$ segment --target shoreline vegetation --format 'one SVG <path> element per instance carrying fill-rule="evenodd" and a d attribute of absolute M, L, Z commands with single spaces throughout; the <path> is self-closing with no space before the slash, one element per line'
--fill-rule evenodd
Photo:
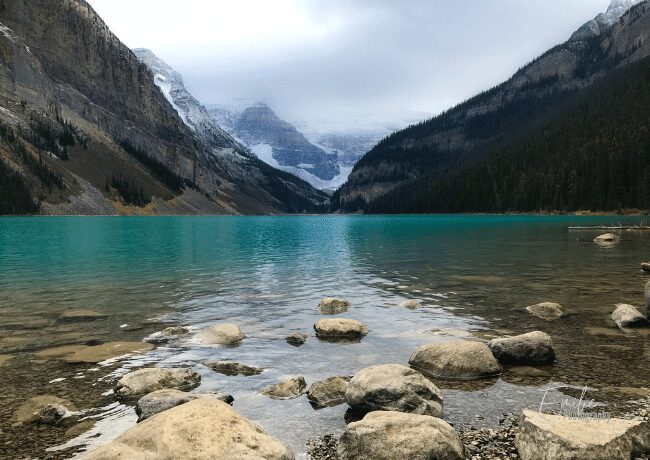
<path fill-rule="evenodd" d="M 541 375 L 563 357 L 556 355 L 551 334 L 538 331 L 486 339 L 474 338 L 436 342 L 417 347 L 406 363 L 390 363 L 363 368 L 351 376 L 336 376 L 308 383 L 299 375 L 258 390 L 259 395 L 281 401 L 306 396 L 314 409 L 347 404 L 346 427 L 340 434 L 327 434 L 309 441 L 305 447 L 311 459 L 439 458 L 475 460 L 581 458 L 605 459 L 650 458 L 650 392 L 646 388 L 645 398 L 638 399 L 634 410 L 603 417 L 601 407 L 591 404 L 583 394 L 564 393 L 564 403 L 541 403 L 539 408 L 526 409 L 520 414 L 504 412 L 495 427 L 478 429 L 472 426 L 453 426 L 443 420 L 445 392 L 437 386 L 445 382 L 474 382 L 478 385 L 490 384 L 511 366 L 522 368 L 532 375 Z M 129 371 L 111 384 L 114 401 L 136 409 L 138 423 L 113 440 L 84 455 L 87 459 L 104 459 L 164 456 L 175 458 L 219 458 L 225 455 L 280 460 L 295 458 L 289 446 L 271 436 L 231 407 L 237 401 L 227 393 L 191 392 L 201 384 L 201 375 L 190 367 L 150 367 L 145 364 Z M 172 325 L 144 337 L 142 342 L 119 342 L 100 344 L 61 346 L 36 352 L 36 358 L 54 357 L 68 363 L 98 366 L 105 362 L 116 363 L 132 354 L 144 355 L 157 346 L 191 346 L 238 347 L 251 336 L 235 324 L 221 322 L 201 330 L 187 325 Z M 75 438 L 93 427 L 87 411 L 79 410 L 75 402 L 52 394 L 30 398 L 15 412 L 15 425 L 36 428 L 65 427 L 67 438 Z M 317 307 L 322 317 L 313 325 L 314 333 L 295 333 L 285 338 L 288 346 L 299 347 L 312 339 L 327 342 L 334 346 L 361 342 L 374 332 L 360 321 L 334 316 L 348 311 L 352 304 L 344 298 L 323 298 Z M 630 305 L 619 305 L 610 317 L 621 330 L 631 334 L 650 329 L 646 315 Z M 545 320 L 552 335 L 553 321 L 572 321 L 565 307 L 556 303 L 545 302 L 527 307 L 528 315 Z M 265 370 L 228 360 L 200 363 L 215 372 L 253 379 Z M 91 310 L 66 311 L 60 318 L 61 323 L 82 322 L 89 325 L 107 315 Z M 416 310 L 422 306 L 417 299 L 400 303 L 401 309 Z M 646 283 L 646 308 L 650 308 L 650 282 Z M 72 445 L 72 450 L 61 450 L 62 458 L 79 450 Z M 644 394 L 640 387 L 636 396 Z"/>

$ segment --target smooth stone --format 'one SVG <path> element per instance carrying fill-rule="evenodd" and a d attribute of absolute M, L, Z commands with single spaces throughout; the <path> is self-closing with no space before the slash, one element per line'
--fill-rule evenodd
<path fill-rule="evenodd" d="M 155 347 L 151 344 L 140 342 L 109 342 L 95 346 L 82 346 L 76 351 L 61 357 L 64 361 L 71 363 L 98 363 L 110 359 L 130 355 L 136 353 L 140 353 L 151 350 Z"/>
<path fill-rule="evenodd" d="M 34 355 L 37 359 L 42 359 L 61 358 L 65 356 L 70 355 L 81 350 L 88 348 L 88 345 L 78 344 L 73 345 L 67 345 L 48 348 L 35 352 Z"/>
<path fill-rule="evenodd" d="M 189 369 L 183 368 L 144 368 L 129 373 L 123 376 L 119 381 L 116 387 L 116 394 L 121 397 L 129 397 L 138 395 L 142 395 L 163 389 L 190 389 L 198 385 L 201 380 L 200 374 Z"/>
<path fill-rule="evenodd" d="M 135 410 L 138 417 L 138 422 L 145 420 L 159 413 L 188 402 L 203 398 L 212 398 L 230 404 L 235 400 L 231 395 L 220 393 L 205 393 L 197 394 L 184 392 L 176 389 L 164 389 L 152 392 L 143 397 L 137 402 Z"/>
<path fill-rule="evenodd" d="M 14 355 L 6 354 L 0 354 L 0 367 L 7 365 L 14 357 Z"/>
<path fill-rule="evenodd" d="M 441 459 L 448 460 L 460 460 L 465 458 L 463 445 L 461 440 L 452 427 L 442 419 L 430 416 L 390 411 L 376 411 L 366 415 L 361 421 L 350 423 L 339 440 L 338 449 L 338 454 L 341 460 L 391 460 L 398 459 L 421 460 Z"/>
<path fill-rule="evenodd" d="M 323 298 L 320 302 L 318 306 L 319 310 L 322 314 L 338 314 L 346 312 L 351 305 L 347 300 L 339 298 Z"/>
<path fill-rule="evenodd" d="M 360 413 L 375 411 L 397 411 L 438 417 L 442 417 L 443 410 L 443 396 L 438 387 L 417 371 L 408 367 L 397 364 L 387 364 L 365 368 L 354 375 L 349 384 L 345 393 L 346 401 L 353 411 Z"/>
<path fill-rule="evenodd" d="M 215 459 L 294 460 L 294 454 L 286 445 L 265 433 L 262 429 L 234 411 L 232 407 L 220 401 L 202 398 L 164 411 L 136 425 L 110 443 L 88 454 L 84 459 L 89 460 L 137 459 L 146 460 L 175 459 L 191 459 L 202 460 Z"/>
<path fill-rule="evenodd" d="M 650 447 L 650 422 L 638 420 L 609 419 L 595 420 L 575 419 L 528 410 L 524 410 L 515 443 L 521 460 L 554 460 L 558 459 L 585 460 L 628 460 L 648 451 Z"/>
<path fill-rule="evenodd" d="M 16 411 L 14 415 L 14 420 L 19 423 L 47 423 L 52 420 L 50 417 L 50 407 L 63 410 L 65 414 L 71 413 L 77 410 L 73 403 L 68 400 L 51 395 L 43 395 L 31 398 L 22 403 Z"/>
<path fill-rule="evenodd" d="M 369 330 L 364 324 L 356 320 L 344 318 L 333 318 L 329 319 L 320 319 L 314 326 L 315 331 L 318 338 L 334 340 L 339 339 L 358 339 L 368 334 Z"/>
<path fill-rule="evenodd" d="M 312 383 L 307 391 L 307 398 L 314 408 L 319 409 L 321 408 L 337 406 L 346 402 L 345 393 L 351 378 L 352 377 L 344 377 L 336 376 Z"/>
<path fill-rule="evenodd" d="M 636 308 L 631 305 L 625 304 L 617 304 L 614 312 L 612 313 L 611 317 L 616 324 L 621 328 L 629 328 L 642 327 L 650 325 L 647 320 Z"/>
<path fill-rule="evenodd" d="M 618 240 L 619 236 L 616 235 L 611 233 L 607 233 L 599 236 L 594 239 L 594 241 L 599 242 L 613 242 Z"/>
<path fill-rule="evenodd" d="M 71 310 L 63 312 L 59 317 L 59 321 L 64 322 L 83 322 L 94 321 L 100 319 L 105 319 L 109 315 L 102 313 L 98 312 L 94 310 L 86 309 L 80 309 L 78 310 Z"/>
<path fill-rule="evenodd" d="M 643 262 L 645 263 L 641 263 L 641 270 L 645 272 L 650 272 L 650 262 Z"/>
<path fill-rule="evenodd" d="M 402 308 L 404 308 L 412 310 L 418 309 L 422 307 L 422 305 L 418 300 L 412 299 L 407 300 L 403 301 L 398 305 Z"/>
<path fill-rule="evenodd" d="M 556 303 L 548 302 L 545 302 L 534 305 L 529 306 L 525 309 L 533 315 L 545 320 L 549 321 L 557 319 L 565 315 L 564 309 L 561 304 Z"/>
<path fill-rule="evenodd" d="M 546 333 L 539 331 L 532 332 L 512 337 L 492 339 L 487 345 L 500 363 L 513 364 L 543 364 L 555 362 L 555 354 L 551 337 Z"/>
<path fill-rule="evenodd" d="M 262 390 L 260 393 L 273 399 L 283 400 L 294 399 L 304 394 L 306 387 L 306 383 L 304 377 L 300 376 L 289 379 L 268 387 Z"/>
<path fill-rule="evenodd" d="M 231 346 L 240 344 L 246 336 L 245 335 L 238 326 L 228 323 L 222 323 L 205 329 L 196 333 L 196 341 L 201 344 L 208 344 L 229 345 Z"/>
<path fill-rule="evenodd" d="M 470 380 L 493 377 L 501 374 L 502 368 L 486 344 L 478 342 L 462 341 L 449 342 L 425 345 L 416 349 L 409 359 L 409 364 L 426 375 L 435 378 L 454 380 Z"/>
<path fill-rule="evenodd" d="M 548 372 L 534 367 L 526 366 L 513 366 L 515 367 L 510 367 L 506 369 L 507 373 L 511 374 L 515 374 L 520 376 L 542 378 L 547 378 L 552 375 Z"/>
<path fill-rule="evenodd" d="M 203 364 L 217 373 L 219 373 L 230 376 L 242 375 L 247 376 L 257 375 L 262 373 L 265 369 L 250 366 L 232 361 L 225 360 L 223 361 L 210 361 Z"/>
<path fill-rule="evenodd" d="M 303 333 L 294 333 L 289 336 L 285 338 L 286 342 L 294 346 L 300 346 L 304 344 L 307 340 L 309 336 L 307 334 Z"/>

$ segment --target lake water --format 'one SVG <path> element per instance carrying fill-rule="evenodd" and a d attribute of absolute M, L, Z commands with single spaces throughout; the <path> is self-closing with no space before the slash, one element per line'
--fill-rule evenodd
<path fill-rule="evenodd" d="M 559 361 L 534 377 L 525 369 L 508 369 L 499 380 L 467 385 L 438 382 L 445 397 L 445 418 L 459 427 L 492 425 L 504 413 L 538 405 L 542 390 L 552 382 L 591 387 L 590 396 L 614 413 L 646 397 L 650 370 L 650 336 L 642 331 L 623 333 L 608 318 L 617 302 L 643 306 L 643 286 L 648 277 L 639 270 L 640 262 L 650 260 L 650 234 L 625 231 L 619 244 L 606 249 L 592 242 L 598 231 L 569 231 L 567 226 L 641 222 L 641 218 L 617 217 L 465 216 L 334 216 L 302 217 L 54 218 L 0 218 L 0 364 L 0 375 L 0 456 L 43 455 L 44 449 L 64 445 L 65 449 L 47 452 L 49 458 L 69 457 L 77 446 L 102 444 L 136 422 L 132 407 L 118 404 L 108 391 L 127 369 L 148 364 L 192 367 L 204 376 L 198 391 L 221 390 L 235 396 L 234 408 L 303 454 L 307 438 L 344 429 L 344 405 L 315 412 L 305 398 L 276 402 L 258 394 L 259 389 L 288 377 L 303 375 L 308 383 L 334 375 L 350 375 L 367 366 L 384 363 L 407 363 L 410 353 L 421 344 L 463 338 L 481 339 L 536 330 L 548 332 L 554 340 Z M 37 358 L 35 354 L 46 348 L 70 344 L 94 344 L 112 341 L 137 341 L 171 324 L 202 327 L 225 321 L 238 324 L 248 336 L 238 348 L 189 345 L 161 346 L 142 357 L 100 365 L 68 365 L 56 359 Z M 66 397 L 94 417 L 95 428 L 80 439 L 63 435 L 64 429 L 12 424 L 13 413 L 26 398 L 45 394 Z M 322 296 L 343 296 L 353 304 L 342 316 L 364 321 L 372 332 L 357 344 L 323 343 L 313 336 L 313 324 L 322 317 L 316 306 Z M 231 359 L 267 369 L 260 376 L 228 377 L 211 371 L 200 363 L 208 359 Z M 528 315 L 525 306 L 545 301 L 560 302 L 571 314 L 552 323 Z M 108 318 L 86 323 L 60 323 L 59 314 L 71 309 L 91 309 L 108 314 Z M 306 344 L 298 348 L 288 345 L 283 338 L 294 332 L 312 333 Z M 398 307 L 400 301 L 417 298 L 425 305 L 416 311 Z M 561 390 L 564 395 L 575 395 L 580 390 Z"/>

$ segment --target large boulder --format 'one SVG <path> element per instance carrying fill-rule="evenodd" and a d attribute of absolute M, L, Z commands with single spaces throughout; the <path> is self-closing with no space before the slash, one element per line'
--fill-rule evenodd
<path fill-rule="evenodd" d="M 425 374 L 435 378 L 454 380 L 469 380 L 493 377 L 501 374 L 502 368 L 486 344 L 478 342 L 462 341 L 448 342 L 425 345 L 416 349 L 409 359 L 409 364 Z"/>
<path fill-rule="evenodd" d="M 129 397 L 142 395 L 163 389 L 190 389 L 198 385 L 201 380 L 200 374 L 189 369 L 181 368 L 176 369 L 152 368 L 144 368 L 129 373 L 123 376 L 119 381 L 116 388 L 116 395 L 123 397 Z"/>
<path fill-rule="evenodd" d="M 240 344 L 246 336 L 245 335 L 238 326 L 228 323 L 222 323 L 199 331 L 195 336 L 195 341 L 201 344 L 213 344 L 234 346 Z"/>
<path fill-rule="evenodd" d="M 438 417 L 442 417 L 443 396 L 441 391 L 430 381 L 420 373 L 408 367 L 397 364 L 388 364 L 365 368 L 356 374 L 351 380 L 346 390 L 346 401 L 353 411 L 360 413 L 375 411 L 397 411 Z"/>
<path fill-rule="evenodd" d="M 617 304 L 614 312 L 612 313 L 611 317 L 616 324 L 621 328 L 631 328 L 648 326 L 649 325 L 648 321 L 636 308 L 631 305 L 625 304 Z"/>
<path fill-rule="evenodd" d="M 260 393 L 273 399 L 285 400 L 290 399 L 294 399 L 304 394 L 306 387 L 306 383 L 304 377 L 298 376 L 268 387 L 262 390 Z"/>
<path fill-rule="evenodd" d="M 322 314 L 338 314 L 343 313 L 347 311 L 351 304 L 347 300 L 338 298 L 323 298 L 320 302 L 318 306 L 319 310 Z"/>
<path fill-rule="evenodd" d="M 525 309 L 533 315 L 545 320 L 549 321 L 557 319 L 565 315 L 564 309 L 561 304 L 550 302 L 544 302 L 534 305 L 529 306 Z"/>
<path fill-rule="evenodd" d="M 509 364 L 538 364 L 551 363 L 555 361 L 555 354 L 551 337 L 546 333 L 539 331 L 532 332 L 512 337 L 492 339 L 488 344 L 490 349 L 499 362 Z"/>
<path fill-rule="evenodd" d="M 460 460 L 465 458 L 463 445 L 459 437 L 451 426 L 441 419 L 424 415 L 387 411 L 376 411 L 368 414 L 360 421 L 349 424 L 339 440 L 338 453 L 341 460 L 391 460 L 398 459 L 421 460 L 439 459 L 450 460 Z"/>
<path fill-rule="evenodd" d="M 249 376 L 261 374 L 264 370 L 263 369 L 232 361 L 226 360 L 221 361 L 209 361 L 203 364 L 214 371 L 225 375 L 232 376 L 240 375 Z"/>
<path fill-rule="evenodd" d="M 515 442 L 521 460 L 628 460 L 650 451 L 650 422 L 638 420 L 606 419 L 602 420 L 573 418 L 547 414 L 524 409 L 523 416 Z"/>
<path fill-rule="evenodd" d="M 294 454 L 287 446 L 267 434 L 260 428 L 237 413 L 227 404 L 220 401 L 204 398 L 186 403 L 158 414 L 133 427 L 110 443 L 90 453 L 85 458 L 89 460 L 138 459 L 144 460 L 179 459 L 209 460 L 215 459 L 288 460 L 294 459 Z"/>
<path fill-rule="evenodd" d="M 359 339 L 368 334 L 369 330 L 364 324 L 356 320 L 344 318 L 333 318 L 329 319 L 320 319 L 314 326 L 317 337 L 326 340 L 350 340 Z"/>
<path fill-rule="evenodd" d="M 351 377 L 330 377 L 324 380 L 312 383 L 307 392 L 307 398 L 314 408 L 318 409 L 336 406 L 342 404 L 346 401 L 345 394 Z"/>
<path fill-rule="evenodd" d="M 180 405 L 197 399 L 206 398 L 215 399 L 230 404 L 235 400 L 231 395 L 220 393 L 205 393 L 199 394 L 189 393 L 174 389 L 164 389 L 150 393 L 138 400 L 136 407 L 136 413 L 138 416 L 138 422 L 145 420 L 159 413 Z"/>

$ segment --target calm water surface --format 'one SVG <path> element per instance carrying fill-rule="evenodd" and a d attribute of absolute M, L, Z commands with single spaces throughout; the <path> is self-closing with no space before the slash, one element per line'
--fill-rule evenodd
<path fill-rule="evenodd" d="M 272 401 L 256 393 L 263 387 L 288 377 L 303 375 L 308 383 L 333 375 L 351 375 L 367 365 L 405 362 L 418 345 L 464 337 L 483 340 L 499 335 L 544 330 L 553 336 L 559 361 L 534 378 L 522 369 L 508 369 L 499 380 L 470 385 L 439 384 L 445 396 L 445 418 L 459 427 L 490 425 L 504 412 L 539 405 L 541 391 L 552 382 L 591 387 L 591 396 L 614 412 L 647 395 L 650 354 L 647 332 L 621 333 L 608 318 L 616 303 L 643 304 L 643 286 L 648 277 L 639 271 L 639 263 L 650 259 L 650 235 L 626 231 L 617 246 L 603 249 L 592 242 L 598 232 L 568 230 L 568 225 L 590 225 L 620 222 L 637 223 L 642 219 L 610 217 L 467 216 L 375 217 L 342 217 L 35 218 L 0 218 L 0 364 L 3 381 L 0 387 L 0 455 L 24 455 L 55 446 L 94 445 L 107 441 L 136 422 L 133 407 L 121 405 L 107 391 L 127 369 L 152 363 L 164 366 L 190 366 L 204 376 L 199 391 L 221 390 L 233 394 L 236 409 L 302 453 L 307 438 L 344 429 L 344 406 L 314 411 L 304 397 L 290 401 Z M 248 337 L 239 347 L 184 345 L 158 347 L 144 357 L 100 366 L 72 366 L 53 359 L 38 359 L 34 353 L 53 346 L 125 340 L 137 341 L 169 325 L 207 326 L 223 321 L 238 323 Z M 43 393 L 66 397 L 90 413 L 96 424 L 90 433 L 71 440 L 60 431 L 12 426 L 13 411 L 26 399 Z M 343 296 L 353 303 L 345 316 L 364 321 L 372 332 L 358 344 L 322 343 L 312 336 L 300 349 L 289 346 L 283 338 L 294 332 L 312 332 L 313 323 L 322 317 L 316 307 L 323 296 Z M 200 363 L 208 359 L 232 359 L 267 369 L 257 377 L 229 377 L 214 373 Z M 525 306 L 545 301 L 562 302 L 571 315 L 550 324 L 527 314 Z M 62 323 L 57 320 L 62 311 L 84 308 L 107 313 L 110 317 L 90 323 Z M 412 311 L 398 307 L 402 299 L 419 298 L 425 307 Z M 52 458 L 72 455 L 70 449 L 46 453 Z"/>

